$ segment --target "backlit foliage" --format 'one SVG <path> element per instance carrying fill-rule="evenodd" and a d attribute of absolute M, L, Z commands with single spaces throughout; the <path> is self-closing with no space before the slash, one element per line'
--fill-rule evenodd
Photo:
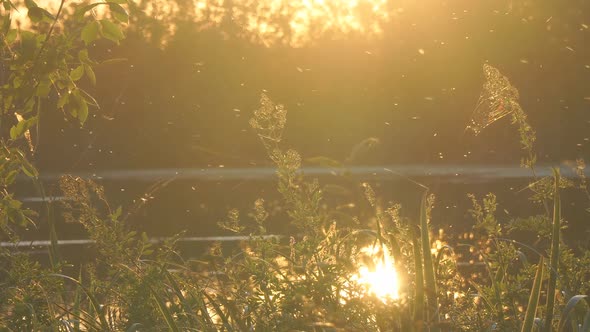
<path fill-rule="evenodd" d="M 233 1 L 209 0 L 174 1 L 146 0 L 133 0 L 130 4 L 134 18 L 132 20 L 142 20 L 148 27 L 137 32 L 156 42 L 165 43 L 176 33 L 179 26 L 178 21 L 205 29 L 221 26 L 227 28 L 227 32 L 256 44 L 261 44 L 266 46 L 287 45 L 291 47 L 302 47 L 327 37 L 343 38 L 353 35 L 362 35 L 370 38 L 383 34 L 385 25 L 398 15 L 403 9 L 396 7 L 393 2 L 384 0 L 366 0 L 354 1 L 338 0 L 332 1 L 314 0 L 308 1 L 264 0 L 260 1 L 244 0 Z"/>
<path fill-rule="evenodd" d="M 519 100 L 519 92 L 499 70 L 488 64 L 483 64 L 483 71 L 485 80 L 483 86 L 479 99 L 468 125 L 465 130 L 470 130 L 477 136 L 483 129 L 502 118 L 520 109 Z"/>
<path fill-rule="evenodd" d="M 118 43 L 128 16 L 118 0 L 78 7 L 71 30 L 53 34 L 59 17 L 27 0 L 28 16 L 38 29 L 31 31 L 12 30 L 8 13 L 14 9 L 9 1 L 3 1 L 3 63 L 11 68 L 1 87 L 2 144 L 0 148 L 0 237 L 11 245 L 18 243 L 18 231 L 45 221 L 49 234 L 50 264 L 46 268 L 16 247 L 0 247 L 0 329 L 11 331 L 190 331 L 311 331 L 341 329 L 349 331 L 533 331 L 534 322 L 546 331 L 567 328 L 577 332 L 587 327 L 590 317 L 586 295 L 590 291 L 589 248 L 570 248 L 558 237 L 565 224 L 562 216 L 560 193 L 566 187 L 578 186 L 588 195 L 583 161 L 576 162 L 578 180 L 565 182 L 556 169 L 553 177 L 534 180 L 529 186 L 532 200 L 543 204 L 546 209 L 536 216 L 506 220 L 498 216 L 498 198 L 492 193 L 480 198 L 470 194 L 472 230 L 454 239 L 443 230 L 432 233 L 435 202 L 427 187 L 412 180 L 423 191 L 419 210 L 406 215 L 400 204 L 382 202 L 378 187 L 369 181 L 343 189 L 357 194 L 352 201 L 346 195 L 330 203 L 326 198 L 327 187 L 304 174 L 301 154 L 283 144 L 287 110 L 264 94 L 250 122 L 275 167 L 281 208 L 277 212 L 288 226 L 289 237 L 268 234 L 271 208 L 263 198 L 255 198 L 247 212 L 231 209 L 219 225 L 223 230 L 244 236 L 239 248 L 228 249 L 216 242 L 199 259 L 186 260 L 177 249 L 182 233 L 161 241 L 132 229 L 124 215 L 134 210 L 110 206 L 103 188 L 90 180 L 72 176 L 62 176 L 59 185 L 63 196 L 61 217 L 82 227 L 92 241 L 92 260 L 74 267 L 60 260 L 55 227 L 56 204 L 45 204 L 45 220 L 22 206 L 11 191 L 20 173 L 34 181 L 41 195 L 45 196 L 39 174 L 29 159 L 35 149 L 41 104 L 53 103 L 82 125 L 86 120 L 89 105 L 97 103 L 75 83 L 85 77 L 93 84 L 93 64 L 86 46 L 100 37 Z M 536 136 L 518 102 L 518 92 L 496 68 L 485 65 L 486 80 L 479 105 L 468 128 L 476 134 L 501 117 L 511 114 L 521 136 L 521 144 L 526 153 L 523 164 L 534 172 L 535 157 L 533 147 Z M 526 243 L 506 238 L 520 232 L 530 232 L 537 242 Z M 109 7 L 108 19 L 85 15 L 100 6 Z M 378 143 L 373 138 L 363 142 L 364 147 Z"/>

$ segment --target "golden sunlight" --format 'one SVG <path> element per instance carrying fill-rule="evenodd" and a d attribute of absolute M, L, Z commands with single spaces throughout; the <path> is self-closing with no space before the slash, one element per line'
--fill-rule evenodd
<path fill-rule="evenodd" d="M 231 19 L 241 27 L 243 36 L 253 41 L 269 46 L 275 44 L 287 44 L 294 47 L 302 46 L 323 37 L 340 38 L 350 34 L 361 34 L 366 37 L 382 34 L 384 24 L 390 20 L 393 11 L 387 0 L 296 0 L 292 1 L 278 0 L 261 0 L 254 4 L 249 1 L 235 1 Z"/>
<path fill-rule="evenodd" d="M 163 42 L 175 34 L 178 22 L 190 20 L 202 30 L 227 24 L 234 25 L 236 35 L 255 43 L 270 46 L 281 44 L 293 47 L 301 47 L 322 39 L 343 39 L 355 35 L 367 38 L 380 36 L 385 29 L 385 25 L 404 10 L 393 5 L 393 1 L 388 0 L 236 0 L 229 2 L 222 0 L 199 0 L 179 1 L 157 0 L 148 1 L 132 0 L 146 16 L 162 22 L 165 36 Z M 36 0 L 40 5 L 55 13 L 60 2 L 59 0 Z M 94 15 L 100 16 L 105 8 L 98 7 L 93 10 Z M 18 12 L 25 18 L 27 10 Z"/>
<path fill-rule="evenodd" d="M 358 274 L 352 278 L 354 280 L 365 287 L 368 293 L 375 296 L 384 302 L 391 300 L 395 300 L 399 298 L 399 281 L 397 273 L 394 267 L 394 260 L 386 246 L 373 245 L 361 248 L 361 266 L 359 267 Z"/>

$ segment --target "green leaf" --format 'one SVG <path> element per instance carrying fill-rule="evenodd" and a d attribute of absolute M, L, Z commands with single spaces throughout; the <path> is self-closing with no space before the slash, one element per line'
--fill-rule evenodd
<path fill-rule="evenodd" d="M 84 124 L 88 116 L 89 111 L 88 110 L 88 106 L 85 100 L 82 100 L 80 107 L 78 111 L 78 118 L 80 122 L 80 124 Z"/>
<path fill-rule="evenodd" d="M 26 131 L 28 130 L 37 123 L 38 118 L 36 116 L 20 121 L 14 126 L 10 129 L 10 135 L 11 139 L 15 140 L 23 136 Z"/>
<path fill-rule="evenodd" d="M 43 20 L 43 13 L 41 8 L 36 6 L 32 6 L 34 7 L 30 7 L 28 11 L 28 16 L 31 20 L 33 23 L 37 23 Z"/>
<path fill-rule="evenodd" d="M 111 218 L 114 221 L 119 219 L 119 218 L 122 214 L 122 206 L 118 206 L 116 210 L 112 213 Z"/>
<path fill-rule="evenodd" d="M 38 7 L 38 6 L 34 0 L 25 0 L 25 5 L 27 9 L 32 9 L 30 8 Z"/>
<path fill-rule="evenodd" d="M 78 58 L 80 62 L 90 64 L 91 62 L 91 61 L 88 54 L 88 50 L 86 49 L 81 49 L 78 54 Z"/>
<path fill-rule="evenodd" d="M 23 60 L 32 59 L 35 57 L 37 51 L 38 45 L 36 38 L 36 34 L 29 31 L 20 30 L 21 49 L 22 55 Z"/>
<path fill-rule="evenodd" d="M 19 225 L 24 226 L 26 222 L 26 220 L 23 214 L 21 213 L 19 208 L 15 208 L 11 206 L 11 209 L 7 209 L 7 214 L 10 221 L 15 224 Z M 15 202 L 15 200 L 12 200 L 11 203 Z"/>
<path fill-rule="evenodd" d="M 5 41 L 10 44 L 13 43 L 16 39 L 18 34 L 16 29 L 12 29 L 7 33 Z"/>
<path fill-rule="evenodd" d="M 69 94 L 65 93 L 61 95 L 58 100 L 57 105 L 58 108 L 62 108 L 68 103 L 69 99 Z"/>
<path fill-rule="evenodd" d="M 25 104 L 23 108 L 22 109 L 22 114 L 27 114 L 33 111 L 33 109 L 36 104 L 36 99 L 34 98 L 30 98 Z"/>
<path fill-rule="evenodd" d="M 22 206 L 22 202 L 14 199 L 10 199 L 8 202 L 8 206 L 13 209 L 16 210 L 20 209 Z"/>
<path fill-rule="evenodd" d="M 84 42 L 87 46 L 88 45 L 97 39 L 98 39 L 99 35 L 100 25 L 97 21 L 92 21 L 85 25 L 81 32 L 81 38 Z"/>
<path fill-rule="evenodd" d="M 51 13 L 44 9 L 42 9 L 43 18 L 43 22 L 44 21 L 48 23 L 51 23 L 56 20 L 56 17 L 52 14 Z"/>
<path fill-rule="evenodd" d="M 43 79 L 38 85 L 35 92 L 35 95 L 39 97 L 47 97 L 49 93 L 51 90 L 51 81 L 48 79 Z"/>
<path fill-rule="evenodd" d="M 38 46 L 41 46 L 42 44 L 46 39 L 46 34 L 34 34 L 35 36 L 36 42 Z"/>
<path fill-rule="evenodd" d="M 10 184 L 14 183 L 15 180 L 18 173 L 18 171 L 16 170 L 12 170 L 7 174 L 3 180 L 4 180 L 4 185 L 10 185 Z"/>
<path fill-rule="evenodd" d="M 50 13 L 46 10 L 40 7 L 34 6 L 35 7 L 30 7 L 28 11 L 28 17 L 35 23 L 37 23 L 43 21 L 50 23 L 55 20 L 55 17 Z"/>
<path fill-rule="evenodd" d="M 17 150 L 16 155 L 18 160 L 21 165 L 21 169 L 28 177 L 37 179 L 36 178 L 40 175 L 39 174 L 37 170 L 27 159 L 22 152 Z"/>
<path fill-rule="evenodd" d="M 102 27 L 102 31 L 101 31 L 104 38 L 108 39 L 118 44 L 120 40 L 124 39 L 124 35 L 119 25 L 116 24 L 106 19 L 100 20 L 100 22 Z"/>
<path fill-rule="evenodd" d="M 15 76 L 12 81 L 12 84 L 13 88 L 18 89 L 21 85 L 23 81 L 23 80 L 22 76 Z"/>
<path fill-rule="evenodd" d="M 111 10 L 111 13 L 115 19 L 119 21 L 124 23 L 128 23 L 129 17 L 128 13 L 126 11 L 123 7 L 116 3 L 111 2 L 110 1 L 109 6 Z"/>
<path fill-rule="evenodd" d="M 69 104 L 68 102 L 68 111 L 72 117 L 77 118 L 78 111 L 77 104 L 76 104 L 73 102 L 73 98 L 71 98 L 72 100 Z"/>
<path fill-rule="evenodd" d="M 91 66 L 86 64 L 84 64 L 84 70 L 87 76 L 93 85 L 96 85 L 96 77 L 94 72 Z"/>
<path fill-rule="evenodd" d="M 81 79 L 84 73 L 84 66 L 82 65 L 80 65 L 74 69 L 70 72 L 70 77 L 73 81 L 77 81 Z"/>
<path fill-rule="evenodd" d="M 74 15 L 76 19 L 82 19 L 86 12 L 90 11 L 91 10 L 95 7 L 101 5 L 105 5 L 105 3 L 99 2 L 95 3 L 83 6 L 77 9 L 76 10 Z"/>
<path fill-rule="evenodd" d="M 79 91 L 76 91 L 70 95 L 71 100 L 70 104 L 71 108 L 70 112 L 74 117 L 79 118 L 80 124 L 84 124 L 87 118 L 88 114 L 88 107 L 87 103 L 83 97 L 79 93 Z"/>
<path fill-rule="evenodd" d="M 7 16 L 2 17 L 3 22 L 2 25 L 2 32 L 7 35 L 6 38 L 6 40 L 10 43 L 11 43 L 15 40 L 9 41 L 8 40 L 8 35 L 11 25 L 12 21 L 10 15 L 5 15 Z"/>
<path fill-rule="evenodd" d="M 121 4 L 126 4 L 127 2 L 127 0 L 109 0 L 106 2 L 110 3 Z"/>

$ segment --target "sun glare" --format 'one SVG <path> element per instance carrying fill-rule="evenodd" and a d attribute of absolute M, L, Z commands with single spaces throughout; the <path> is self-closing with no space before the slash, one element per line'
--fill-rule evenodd
<path fill-rule="evenodd" d="M 375 296 L 384 302 L 391 300 L 395 300 L 399 298 L 399 282 L 397 272 L 394 267 L 394 261 L 387 247 L 383 246 L 374 245 L 365 247 L 361 249 L 361 265 L 356 276 L 352 278 L 365 287 L 368 293 Z"/>
<path fill-rule="evenodd" d="M 262 0 L 255 2 L 239 0 L 233 2 L 232 15 L 232 21 L 241 27 L 241 35 L 255 42 L 269 46 L 276 44 L 287 44 L 294 47 L 302 46 L 317 39 L 328 36 L 335 38 L 352 34 L 360 34 L 367 37 L 374 36 L 381 34 L 383 25 L 387 23 L 390 19 L 392 9 L 387 0 Z"/>
<path fill-rule="evenodd" d="M 141 9 L 146 16 L 161 20 L 165 27 L 165 37 L 174 35 L 178 22 L 174 19 L 191 20 L 202 29 L 220 26 L 225 22 L 230 22 L 237 27 L 237 35 L 256 43 L 268 46 L 280 44 L 296 47 L 301 47 L 323 38 L 338 39 L 353 35 L 363 36 L 367 38 L 380 36 L 384 32 L 384 27 L 402 9 L 394 6 L 392 1 L 386 0 L 235 0 L 228 4 L 225 0 L 199 0 L 179 1 L 154 0 L 143 3 Z M 38 4 L 55 14 L 60 4 L 60 0 L 37 0 Z M 24 24 L 27 10 L 20 10 L 14 18 Z M 99 6 L 93 9 L 94 15 L 103 16 L 106 8 Z M 144 32 L 148 37 L 151 33 L 146 30 Z M 131 0 L 139 5 L 140 0 Z"/>

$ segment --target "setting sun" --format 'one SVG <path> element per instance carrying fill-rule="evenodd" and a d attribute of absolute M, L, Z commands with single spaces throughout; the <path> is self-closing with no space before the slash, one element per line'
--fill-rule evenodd
<path fill-rule="evenodd" d="M 388 300 L 395 300 L 399 298 L 399 283 L 397 271 L 395 269 L 393 259 L 388 249 L 384 246 L 373 245 L 362 248 L 361 253 L 364 259 L 362 260 L 363 264 L 359 268 L 358 273 L 353 279 L 366 287 L 368 293 L 374 295 L 384 302 Z"/>

